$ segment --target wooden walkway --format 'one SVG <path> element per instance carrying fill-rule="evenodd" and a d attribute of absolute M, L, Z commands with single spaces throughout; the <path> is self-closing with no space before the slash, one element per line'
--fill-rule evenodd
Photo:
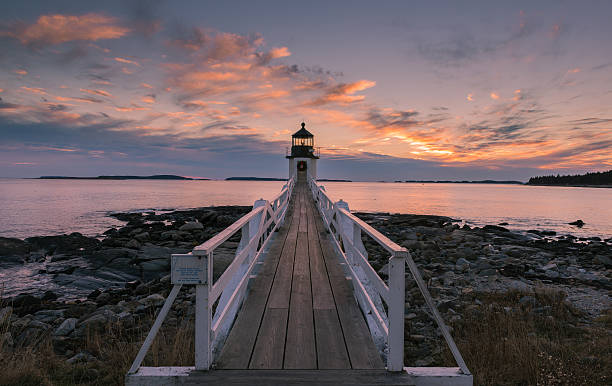
<path fill-rule="evenodd" d="M 248 294 L 216 363 L 216 368 L 237 370 L 254 369 L 277 370 L 281 369 L 306 370 L 327 369 L 385 369 L 380 355 L 373 342 L 364 318 L 354 298 L 350 282 L 346 279 L 338 258 L 334 251 L 305 180 L 300 178 L 296 184 L 285 223 L 273 240 L 265 258 L 263 266 L 252 283 Z"/>

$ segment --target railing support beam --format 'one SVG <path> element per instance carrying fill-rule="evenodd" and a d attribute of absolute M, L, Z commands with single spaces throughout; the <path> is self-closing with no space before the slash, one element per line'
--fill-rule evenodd
<path fill-rule="evenodd" d="M 212 251 L 201 258 L 207 260 L 203 263 L 208 266 L 208 277 L 206 283 L 196 285 L 196 304 L 195 327 L 195 366 L 196 370 L 209 370 L 211 362 L 211 336 L 210 332 L 211 322 L 211 308 L 209 302 L 209 296 L 212 280 L 212 274 L 213 270 L 211 265 L 212 261 Z"/>
<path fill-rule="evenodd" d="M 389 261 L 389 294 L 390 304 L 388 304 L 389 335 L 388 340 L 388 345 L 389 351 L 387 361 L 387 367 L 389 371 L 402 371 L 404 366 L 404 320 L 405 298 L 405 257 L 399 254 L 392 257 Z"/>

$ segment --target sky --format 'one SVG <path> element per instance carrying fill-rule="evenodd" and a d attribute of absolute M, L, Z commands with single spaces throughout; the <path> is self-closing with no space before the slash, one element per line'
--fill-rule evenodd
<path fill-rule="evenodd" d="M 320 148 L 319 177 L 361 180 L 525 180 L 534 175 L 571 174 L 612 169 L 612 1 L 516 1 L 510 2 L 458 1 L 256 1 L 112 1 L 55 1 L 2 2 L 0 6 L 0 177 L 37 177 L 43 175 L 93 176 L 119 174 L 167 174 L 211 178 L 235 176 L 285 177 L 288 169 L 284 151 L 303 120 Z"/>

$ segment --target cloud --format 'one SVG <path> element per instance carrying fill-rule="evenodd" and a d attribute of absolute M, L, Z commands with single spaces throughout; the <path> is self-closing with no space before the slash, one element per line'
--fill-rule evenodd
<path fill-rule="evenodd" d="M 43 88 L 31 87 L 29 87 L 23 86 L 19 88 L 28 92 L 42 95 L 46 95 L 48 93 Z"/>
<path fill-rule="evenodd" d="M 93 95 L 97 95 L 107 97 L 113 97 L 111 96 L 113 95 L 106 91 L 98 89 L 89 89 L 81 88 L 80 91 L 86 93 Z"/>
<path fill-rule="evenodd" d="M 147 95 L 142 97 L 141 100 L 142 102 L 146 103 L 153 104 L 156 102 L 156 98 L 155 94 L 149 94 Z"/>
<path fill-rule="evenodd" d="M 500 98 L 498 94 L 494 92 L 491 92 L 490 94 L 490 98 L 494 100 L 498 100 Z"/>
<path fill-rule="evenodd" d="M 119 57 L 115 57 L 114 60 L 120 63 L 131 64 L 136 66 L 140 66 L 140 63 L 139 63 L 135 61 Z"/>
<path fill-rule="evenodd" d="M 318 106 L 330 103 L 338 103 L 345 104 L 362 101 L 366 97 L 362 95 L 353 95 L 357 92 L 362 91 L 375 86 L 377 82 L 366 80 L 360 80 L 352 83 L 341 83 L 328 88 L 326 90 L 324 95 L 310 102 L 311 105 Z"/>
<path fill-rule="evenodd" d="M 56 14 L 40 16 L 34 24 L 27 25 L 21 22 L 13 24 L 6 28 L 0 30 L 0 37 L 11 37 L 17 39 L 24 45 L 37 46 L 52 44 L 58 44 L 76 40 L 93 41 L 105 39 L 117 39 L 127 35 L 130 31 L 127 27 L 121 26 L 116 18 L 94 13 L 89 13 L 82 15 L 68 15 Z"/>

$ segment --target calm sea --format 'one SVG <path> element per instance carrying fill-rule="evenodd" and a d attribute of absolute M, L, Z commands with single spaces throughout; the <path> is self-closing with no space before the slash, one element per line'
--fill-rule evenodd
<path fill-rule="evenodd" d="M 36 235 L 51 235 L 74 232 L 95 236 L 119 222 L 107 216 L 110 212 L 121 211 L 183 209 L 205 206 L 226 205 L 250 205 L 259 198 L 270 199 L 279 192 L 284 182 L 235 181 L 154 181 L 46 180 L 0 179 L 0 236 L 23 238 Z M 346 200 L 353 211 L 429 214 L 450 216 L 478 226 L 507 222 L 510 229 L 521 230 L 535 229 L 582 236 L 612 237 L 612 189 L 561 187 L 539 187 L 510 185 L 393 183 L 355 182 L 351 183 L 328 182 L 323 184 L 331 198 Z M 580 218 L 587 224 L 581 229 L 566 224 Z"/>

